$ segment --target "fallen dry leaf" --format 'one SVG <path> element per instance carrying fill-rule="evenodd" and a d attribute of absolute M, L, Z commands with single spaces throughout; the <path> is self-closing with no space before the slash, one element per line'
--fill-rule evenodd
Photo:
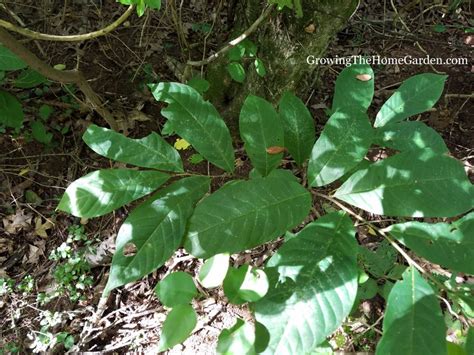
<path fill-rule="evenodd" d="M 24 212 L 24 210 L 17 210 L 15 214 L 6 216 L 3 220 L 4 229 L 7 234 L 15 234 L 24 229 L 28 229 L 31 225 L 32 215 Z"/>
<path fill-rule="evenodd" d="M 279 154 L 285 151 L 287 149 L 284 147 L 277 146 L 274 146 L 267 148 L 266 151 L 268 154 L 273 155 Z"/>
<path fill-rule="evenodd" d="M 310 33 L 314 33 L 316 28 L 314 24 L 311 24 L 306 27 L 305 28 L 305 32 Z"/>
<path fill-rule="evenodd" d="M 372 78 L 373 77 L 369 74 L 360 74 L 356 75 L 356 77 L 358 80 L 366 82 L 366 81 L 370 81 Z"/>
<path fill-rule="evenodd" d="M 52 222 L 48 220 L 44 223 L 42 223 L 42 218 L 38 216 L 38 217 L 35 218 L 35 234 L 39 236 L 44 238 L 48 238 L 47 230 L 51 229 L 53 227 L 53 223 Z"/>

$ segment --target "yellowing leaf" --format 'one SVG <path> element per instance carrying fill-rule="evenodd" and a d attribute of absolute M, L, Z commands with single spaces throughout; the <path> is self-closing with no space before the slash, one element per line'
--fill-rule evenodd
<path fill-rule="evenodd" d="M 368 226 L 368 233 L 371 235 L 375 236 L 377 235 L 374 229 L 370 226 Z"/>
<path fill-rule="evenodd" d="M 189 148 L 190 146 L 190 144 L 184 139 L 178 138 L 174 144 L 174 147 L 178 150 L 185 150 Z"/>
<path fill-rule="evenodd" d="M 19 175 L 22 176 L 23 176 L 29 172 L 31 170 L 28 168 L 24 168 L 20 170 Z"/>

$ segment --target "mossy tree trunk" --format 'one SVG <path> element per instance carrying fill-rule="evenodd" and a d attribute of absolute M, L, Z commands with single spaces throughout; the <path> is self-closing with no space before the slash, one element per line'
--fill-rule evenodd
<path fill-rule="evenodd" d="M 282 93 L 287 90 L 291 90 L 302 96 L 310 90 L 317 66 L 307 64 L 307 56 L 312 55 L 319 57 L 323 56 L 331 40 L 344 26 L 357 8 L 359 0 L 302 0 L 303 8 L 303 18 L 297 18 L 294 12 L 288 9 L 273 12 L 250 38 L 258 47 L 258 57 L 262 59 L 267 69 L 267 75 L 263 78 L 259 77 L 251 66 L 251 61 L 245 63 L 247 76 L 243 84 L 232 82 L 225 69 L 228 62 L 226 56 L 210 64 L 207 69 L 207 79 L 212 83 L 208 97 L 220 110 L 234 133 L 238 130 L 238 117 L 241 105 L 248 94 L 258 95 L 274 103 L 278 101 Z M 248 28 L 260 15 L 266 3 L 253 0 L 238 0 L 235 5 L 234 14 L 233 37 L 237 36 Z"/>

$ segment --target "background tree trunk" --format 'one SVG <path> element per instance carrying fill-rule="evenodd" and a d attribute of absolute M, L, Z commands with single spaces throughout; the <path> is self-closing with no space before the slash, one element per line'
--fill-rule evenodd
<path fill-rule="evenodd" d="M 314 81 L 316 66 L 308 64 L 306 60 L 309 54 L 319 58 L 323 56 L 331 39 L 342 29 L 357 8 L 359 0 L 303 0 L 303 18 L 297 18 L 294 12 L 286 8 L 282 11 L 275 10 L 250 38 L 258 47 L 258 57 L 262 59 L 267 70 L 267 75 L 263 78 L 259 77 L 251 66 L 251 62 L 245 64 L 247 76 L 243 84 L 232 82 L 225 68 L 228 63 L 226 56 L 210 64 L 207 69 L 207 78 L 211 83 L 211 87 L 207 97 L 219 108 L 234 134 L 238 131 L 238 118 L 241 105 L 248 94 L 258 95 L 274 103 L 278 101 L 282 93 L 287 90 L 291 90 L 303 96 L 311 89 L 311 85 Z M 233 38 L 245 31 L 261 14 L 265 5 L 255 0 L 237 0 L 233 12 L 234 22 L 231 34 Z"/>

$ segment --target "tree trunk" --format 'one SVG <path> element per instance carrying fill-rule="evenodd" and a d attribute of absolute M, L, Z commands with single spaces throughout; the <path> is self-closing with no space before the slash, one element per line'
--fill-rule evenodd
<path fill-rule="evenodd" d="M 247 76 L 243 84 L 232 82 L 225 68 L 228 63 L 226 56 L 211 63 L 207 69 L 207 78 L 211 83 L 211 88 L 207 96 L 218 108 L 223 115 L 234 134 L 238 132 L 238 118 L 241 106 L 248 94 L 254 94 L 265 98 L 271 102 L 276 103 L 284 91 L 291 90 L 300 95 L 306 94 L 314 80 L 316 66 L 307 64 L 307 56 L 322 57 L 335 34 L 342 29 L 357 8 L 359 0 L 303 0 L 303 18 L 297 18 L 294 11 L 287 9 L 280 11 L 274 10 L 270 17 L 263 22 L 255 33 L 250 38 L 258 45 L 258 57 L 263 60 L 268 74 L 263 78 L 259 77 L 251 66 L 251 62 L 245 64 Z M 246 30 L 262 13 L 264 5 L 254 0 L 238 0 L 235 5 L 234 16 L 234 23 L 232 33 L 233 39 Z"/>

